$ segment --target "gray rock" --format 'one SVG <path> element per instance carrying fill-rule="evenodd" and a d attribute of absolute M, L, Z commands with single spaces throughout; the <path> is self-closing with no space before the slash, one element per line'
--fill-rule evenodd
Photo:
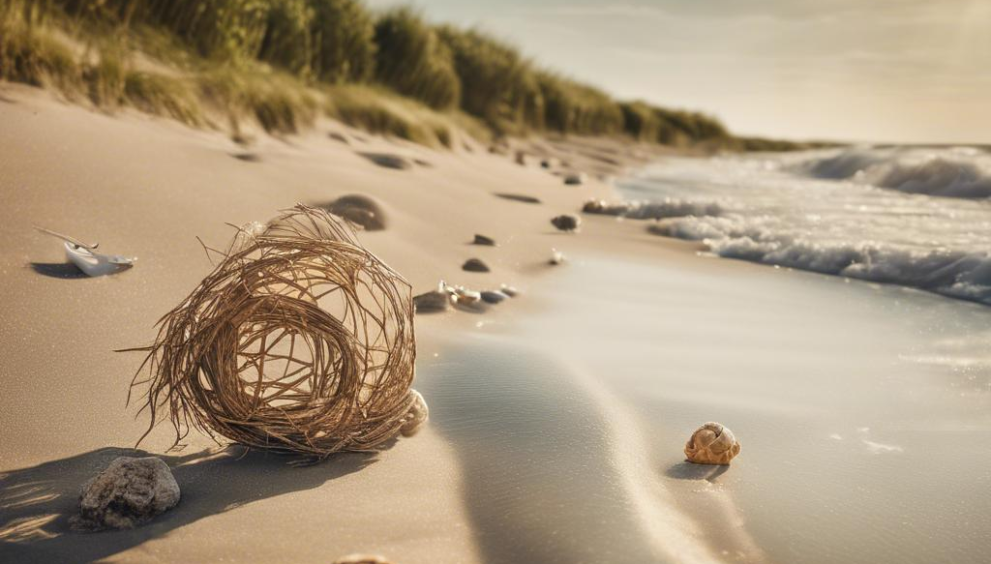
<path fill-rule="evenodd" d="M 579 226 L 581 221 L 579 217 L 569 214 L 565 214 L 552 218 L 551 222 L 558 230 L 571 232 L 576 230 Z"/>
<path fill-rule="evenodd" d="M 499 291 L 482 291 L 481 294 L 481 299 L 485 302 L 491 304 L 496 304 L 500 303 L 508 298 L 507 295 Z"/>
<path fill-rule="evenodd" d="M 474 237 L 473 244 L 477 245 L 490 246 L 496 246 L 495 240 L 489 237 L 480 234 L 476 234 Z"/>
<path fill-rule="evenodd" d="M 130 529 L 146 522 L 177 505 L 180 499 L 180 489 L 169 468 L 161 459 L 154 457 L 135 458 L 131 457 L 118 457 L 112 461 L 108 467 L 84 485 L 80 497 L 79 508 L 80 514 L 69 520 L 73 528 L 85 530 Z"/>
<path fill-rule="evenodd" d="M 385 230 L 388 226 L 388 218 L 383 205 L 373 198 L 362 194 L 351 194 L 343 196 L 332 202 L 321 207 L 334 214 L 344 218 L 353 223 L 359 225 L 367 231 L 376 231 Z"/>
<path fill-rule="evenodd" d="M 473 258 L 466 261 L 462 266 L 463 270 L 470 272 L 489 272 L 490 268 L 482 261 L 476 258 Z"/>
<path fill-rule="evenodd" d="M 581 173 L 575 174 L 570 174 L 565 177 L 564 182 L 567 185 L 582 185 L 585 181 L 585 175 Z"/>
<path fill-rule="evenodd" d="M 436 290 L 413 297 L 413 302 L 416 313 L 434 313 L 446 311 L 450 306 L 450 294 L 446 292 Z"/>

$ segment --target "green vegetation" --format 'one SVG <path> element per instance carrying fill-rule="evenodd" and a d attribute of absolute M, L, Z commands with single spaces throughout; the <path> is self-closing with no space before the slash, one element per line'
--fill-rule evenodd
<path fill-rule="evenodd" d="M 460 95 L 460 82 L 454 70 L 450 49 L 440 41 L 435 30 L 409 8 L 400 8 L 384 13 L 375 24 L 375 40 L 378 50 L 376 60 L 376 76 L 383 83 L 401 94 L 415 98 L 436 109 L 448 109 L 457 105 Z"/>
<path fill-rule="evenodd" d="M 626 135 L 642 142 L 736 150 L 784 150 L 806 146 L 764 139 L 733 137 L 717 119 L 702 114 L 656 107 L 642 101 L 618 102 L 597 88 L 538 67 L 513 46 L 480 31 L 432 25 L 409 7 L 373 14 L 358 0 L 0 0 L 0 75 L 2 79 L 49 87 L 72 99 L 85 99 L 108 112 L 125 105 L 197 126 L 228 127 L 238 139 L 246 122 L 256 123 L 270 133 L 293 134 L 313 124 L 322 113 L 367 130 L 434 146 L 452 146 L 459 131 L 479 138 L 547 132 L 565 135 Z"/>

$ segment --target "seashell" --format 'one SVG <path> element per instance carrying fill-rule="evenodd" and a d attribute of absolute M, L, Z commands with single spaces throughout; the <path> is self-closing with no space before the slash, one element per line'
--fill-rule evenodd
<path fill-rule="evenodd" d="M 554 265 L 560 265 L 566 260 L 564 255 L 559 251 L 555 249 L 552 249 L 552 255 L 550 261 L 549 259 L 549 264 Z"/>
<path fill-rule="evenodd" d="M 471 290 L 461 286 L 453 287 L 453 294 L 455 303 L 470 305 L 480 301 L 481 300 L 481 296 L 480 292 Z"/>
<path fill-rule="evenodd" d="M 689 462 L 700 464 L 707 464 L 728 465 L 732 459 L 740 453 L 741 446 L 729 429 L 718 423 L 708 422 L 695 431 L 684 447 L 684 452 Z"/>
<path fill-rule="evenodd" d="M 429 409 L 422 395 L 415 390 L 410 389 L 410 394 L 413 398 L 413 403 L 407 415 L 408 421 L 399 429 L 403 437 L 411 437 L 417 433 L 423 425 L 429 418 Z"/>

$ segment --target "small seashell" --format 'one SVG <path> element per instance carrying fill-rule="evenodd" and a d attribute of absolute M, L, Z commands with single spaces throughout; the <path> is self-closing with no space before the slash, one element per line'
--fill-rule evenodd
<path fill-rule="evenodd" d="M 519 295 L 519 291 L 514 287 L 506 284 L 502 284 L 500 288 L 500 292 L 511 298 L 517 297 Z"/>
<path fill-rule="evenodd" d="M 405 437 L 411 437 L 417 433 L 423 425 L 429 418 L 429 409 L 423 397 L 418 391 L 411 389 L 409 393 L 413 396 L 414 401 L 407 415 L 408 420 L 400 429 L 401 434 Z"/>
<path fill-rule="evenodd" d="M 473 304 L 481 300 L 481 296 L 480 292 L 471 290 L 461 286 L 453 287 L 454 302 L 461 304 Z"/>
<path fill-rule="evenodd" d="M 550 261 L 549 259 L 549 264 L 554 265 L 558 265 L 562 264 L 565 260 L 564 254 L 555 249 L 552 249 L 552 255 Z"/>
<path fill-rule="evenodd" d="M 739 454 L 741 446 L 729 429 L 718 423 L 708 422 L 695 431 L 684 447 L 684 451 L 688 461 L 693 463 L 706 464 L 728 465 L 733 458 Z"/>

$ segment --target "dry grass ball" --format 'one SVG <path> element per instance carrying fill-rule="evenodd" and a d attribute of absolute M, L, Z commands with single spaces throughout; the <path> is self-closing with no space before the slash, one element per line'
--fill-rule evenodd
<path fill-rule="evenodd" d="M 133 383 L 149 385 L 146 404 L 154 426 L 167 410 L 179 444 L 192 426 L 248 446 L 322 457 L 341 451 L 359 451 L 373 449 L 425 419 L 426 408 L 419 394 L 409 388 L 414 376 L 415 347 L 411 287 L 402 277 L 361 246 L 346 223 L 322 210 L 296 205 L 265 226 L 241 229 L 218 265 L 181 304 L 162 318 L 158 335 L 142 368 L 150 367 L 150 378 Z"/>

